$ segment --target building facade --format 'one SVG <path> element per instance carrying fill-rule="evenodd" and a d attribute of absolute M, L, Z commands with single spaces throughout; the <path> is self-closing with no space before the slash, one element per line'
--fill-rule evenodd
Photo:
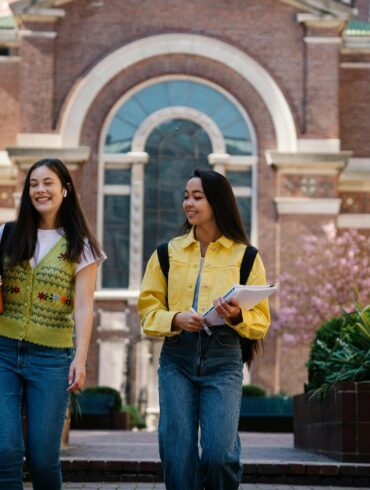
<path fill-rule="evenodd" d="M 109 258 L 100 272 L 96 296 L 95 326 L 89 360 L 89 383 L 115 386 L 131 401 L 139 404 L 149 415 L 157 412 L 156 375 L 161 341 L 142 338 L 135 307 L 144 266 L 157 244 L 171 237 L 183 218 L 180 212 L 184 183 L 195 167 L 213 168 L 230 178 L 251 242 L 259 248 L 271 282 L 289 267 L 299 236 L 308 232 L 320 234 L 322 225 L 333 220 L 339 228 L 370 229 L 370 46 L 369 1 L 279 0 L 180 1 L 150 0 L 21 0 L 12 2 L 9 14 L 0 18 L 0 222 L 13 219 L 25 172 L 33 162 L 42 157 L 60 157 L 72 170 L 85 211 Z M 300 392 L 305 378 L 306 350 L 281 349 L 273 334 L 266 339 L 264 356 L 256 363 L 251 374 L 253 381 L 272 391 Z M 271 299 L 271 308 L 276 311 L 283 298 Z"/>

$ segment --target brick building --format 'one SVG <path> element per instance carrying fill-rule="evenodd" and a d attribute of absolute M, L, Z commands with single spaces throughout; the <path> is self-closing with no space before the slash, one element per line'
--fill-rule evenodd
<path fill-rule="evenodd" d="M 185 2 L 178 0 L 22 0 L 10 2 L 11 10 L 0 18 L 0 222 L 12 219 L 25 171 L 35 160 L 48 156 L 61 158 L 72 170 L 86 212 L 109 257 L 100 273 L 96 295 L 96 322 L 89 360 L 89 384 L 111 384 L 152 413 L 156 413 L 156 370 L 161 342 L 141 338 L 135 306 L 144 264 L 157 243 L 169 237 L 182 219 L 179 209 L 185 180 L 195 166 L 212 167 L 230 178 L 251 240 L 260 250 L 271 282 L 287 267 L 296 246 L 296 237 L 307 232 L 320 233 L 321 225 L 333 220 L 338 226 L 370 230 L 370 32 L 368 0 L 193 0 Z M 266 340 L 264 358 L 254 366 L 251 379 L 272 391 L 300 392 L 305 378 L 306 350 L 280 350 L 273 335 Z M 270 302 L 277 309 L 278 297 Z"/>

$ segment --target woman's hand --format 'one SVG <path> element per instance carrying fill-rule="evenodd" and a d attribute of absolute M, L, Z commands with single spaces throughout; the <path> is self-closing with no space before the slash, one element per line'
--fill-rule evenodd
<path fill-rule="evenodd" d="M 83 389 L 86 381 L 86 367 L 84 361 L 80 360 L 75 357 L 70 366 L 68 378 L 69 385 L 67 389 L 68 392 L 75 392 Z"/>
<path fill-rule="evenodd" d="M 214 302 L 214 306 L 217 312 L 225 321 L 225 323 L 230 323 L 236 325 L 242 321 L 242 314 L 241 309 L 237 300 L 231 298 L 227 303 L 223 297 L 218 297 Z"/>
<path fill-rule="evenodd" d="M 172 325 L 174 330 L 182 330 L 190 332 L 198 332 L 203 330 L 205 321 L 203 317 L 197 313 L 189 312 L 180 312 L 175 315 L 172 321 Z"/>

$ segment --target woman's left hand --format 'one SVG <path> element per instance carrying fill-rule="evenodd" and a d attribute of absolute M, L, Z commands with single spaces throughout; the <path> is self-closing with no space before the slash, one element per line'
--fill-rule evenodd
<path fill-rule="evenodd" d="M 226 322 L 236 325 L 242 321 L 242 314 L 241 309 L 237 300 L 231 298 L 227 303 L 223 297 L 218 297 L 214 302 L 214 306 L 217 312 Z"/>
<path fill-rule="evenodd" d="M 84 387 L 86 379 L 86 369 L 85 362 L 81 361 L 75 357 L 70 366 L 68 378 L 69 385 L 67 389 L 68 392 L 75 392 L 80 390 Z"/>

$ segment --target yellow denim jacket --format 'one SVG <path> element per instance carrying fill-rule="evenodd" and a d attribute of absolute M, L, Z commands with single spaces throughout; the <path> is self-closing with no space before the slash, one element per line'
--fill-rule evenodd
<path fill-rule="evenodd" d="M 145 334 L 152 336 L 172 336 L 180 333 L 171 330 L 172 319 L 177 312 L 190 311 L 193 302 L 195 288 L 200 266 L 201 255 L 199 242 L 195 240 L 193 228 L 188 234 L 172 239 L 168 247 L 170 266 L 168 282 L 170 286 L 167 291 L 167 282 L 162 272 L 156 250 L 152 255 L 148 263 L 142 283 L 138 303 L 138 311 L 143 328 Z M 245 249 L 244 245 L 222 236 L 215 242 L 210 243 L 206 252 L 199 290 L 198 309 L 200 314 L 209 308 L 217 297 L 222 296 L 235 284 L 239 283 L 240 267 Z M 232 326 L 239 335 L 252 339 L 262 339 L 265 335 L 270 324 L 270 316 L 267 298 L 250 310 L 242 310 L 243 321 L 236 325 Z M 266 285 L 265 270 L 259 254 L 257 254 L 247 284 Z"/>

